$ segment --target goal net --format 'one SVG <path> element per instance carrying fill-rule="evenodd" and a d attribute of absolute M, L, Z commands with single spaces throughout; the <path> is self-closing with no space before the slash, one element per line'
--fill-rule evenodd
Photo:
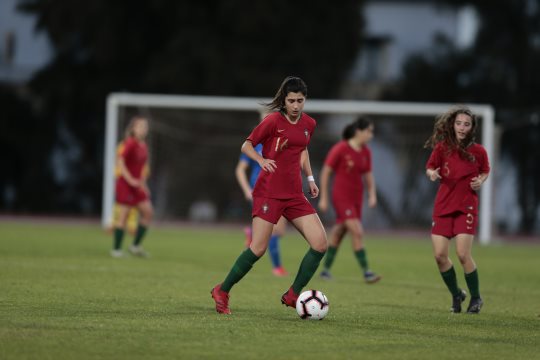
<path fill-rule="evenodd" d="M 114 200 L 114 170 L 117 144 L 122 140 L 125 127 L 132 116 L 139 114 L 149 118 L 150 128 L 148 139 L 150 154 L 150 173 L 149 184 L 155 209 L 155 218 L 161 220 L 212 221 L 229 222 L 250 221 L 250 204 L 246 202 L 236 180 L 234 171 L 239 158 L 241 145 L 245 138 L 258 123 L 264 111 L 262 104 L 270 99 L 199 96 L 182 96 L 114 93 L 108 97 L 104 165 L 102 222 L 105 227 L 111 223 Z M 377 186 L 378 206 L 374 209 L 363 209 L 363 224 L 366 229 L 382 229 L 395 231 L 424 230 L 430 227 L 432 206 L 437 186 L 425 178 L 425 164 L 431 151 L 422 147 L 432 131 L 435 116 L 447 111 L 453 104 L 382 102 L 308 99 L 304 110 L 318 121 L 318 125 L 309 147 L 311 165 L 317 179 L 327 153 L 331 146 L 340 140 L 342 129 L 359 115 L 369 116 L 375 123 L 375 136 L 369 145 L 372 150 L 374 174 Z M 481 189 L 480 202 L 479 237 L 481 244 L 489 243 L 492 236 L 492 181 L 489 177 Z M 484 145 L 490 158 L 494 160 L 494 112 L 491 106 L 469 104 L 470 109 L 480 116 L 479 141 Z M 334 213 L 321 214 L 324 224 L 332 224 Z"/>

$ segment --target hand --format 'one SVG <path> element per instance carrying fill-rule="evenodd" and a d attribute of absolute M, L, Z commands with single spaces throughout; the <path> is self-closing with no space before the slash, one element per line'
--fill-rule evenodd
<path fill-rule="evenodd" d="M 430 169 L 428 169 L 427 172 L 428 176 L 431 181 L 435 181 L 439 179 L 441 179 L 441 177 L 439 173 L 440 168 L 438 168 L 434 170 Z"/>
<path fill-rule="evenodd" d="M 250 202 L 254 201 L 253 200 L 253 197 L 251 192 L 246 192 L 245 194 L 244 192 L 245 199 Z"/>
<path fill-rule="evenodd" d="M 328 210 L 328 202 L 326 198 L 327 197 L 321 197 L 321 198 L 318 205 L 319 210 L 324 213 Z"/>
<path fill-rule="evenodd" d="M 373 196 L 369 196 L 368 201 L 368 205 L 371 209 L 372 208 L 376 207 L 377 203 L 377 198 L 374 194 Z"/>
<path fill-rule="evenodd" d="M 273 173 L 277 167 L 274 160 L 270 159 L 263 159 L 259 164 L 262 169 L 267 172 Z"/>
<path fill-rule="evenodd" d="M 477 177 L 472 178 L 470 184 L 471 188 L 475 191 L 479 190 L 484 181 L 485 180 L 480 177 L 481 176 L 477 176 Z"/>
<path fill-rule="evenodd" d="M 319 194 L 319 189 L 315 183 L 316 182 L 310 181 L 308 183 L 310 188 L 309 192 L 311 196 L 311 198 L 317 198 Z"/>

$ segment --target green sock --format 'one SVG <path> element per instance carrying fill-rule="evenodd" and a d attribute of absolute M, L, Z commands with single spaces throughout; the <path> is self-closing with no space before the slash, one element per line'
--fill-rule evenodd
<path fill-rule="evenodd" d="M 122 242 L 124 234 L 124 229 L 119 228 L 115 228 L 114 233 L 114 242 L 113 244 L 114 250 L 120 250 L 122 245 Z"/>
<path fill-rule="evenodd" d="M 297 274 L 292 286 L 294 293 L 300 294 L 301 290 L 305 287 L 312 277 L 317 269 L 321 260 L 325 253 L 323 252 L 319 252 L 311 248 L 310 248 L 304 257 L 301 263 Z"/>
<path fill-rule="evenodd" d="M 357 260 L 364 272 L 365 272 L 369 270 L 368 266 L 366 250 L 363 248 L 355 252 L 355 255 L 357 259 Z"/>
<path fill-rule="evenodd" d="M 229 273 L 224 281 L 221 286 L 222 291 L 229 292 L 233 285 L 239 281 L 249 272 L 253 265 L 259 258 L 252 252 L 250 248 L 248 248 L 240 254 Z"/>
<path fill-rule="evenodd" d="M 338 248 L 333 246 L 329 246 L 325 257 L 324 266 L 325 270 L 329 270 L 331 267 L 334 261 L 335 256 L 337 252 Z"/>
<path fill-rule="evenodd" d="M 147 227 L 143 225 L 139 224 L 137 228 L 136 233 L 134 239 L 133 245 L 138 246 L 139 246 L 147 230 Z"/>
<path fill-rule="evenodd" d="M 476 268 L 473 272 L 466 274 L 465 275 L 465 279 L 472 298 L 476 298 L 480 297 L 479 286 L 478 272 Z"/>
<path fill-rule="evenodd" d="M 444 272 L 441 272 L 441 275 L 446 285 L 453 296 L 456 296 L 460 294 L 461 290 L 458 286 L 457 284 L 457 280 L 455 271 L 453 265 L 450 269 Z"/>

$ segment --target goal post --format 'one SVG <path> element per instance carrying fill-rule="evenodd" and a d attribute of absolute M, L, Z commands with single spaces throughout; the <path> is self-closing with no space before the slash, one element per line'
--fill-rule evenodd
<path fill-rule="evenodd" d="M 119 116 L 121 107 L 147 107 L 169 109 L 226 111 L 249 112 L 262 114 L 265 110 L 261 104 L 270 101 L 270 99 L 211 96 L 171 95 L 118 93 L 112 93 L 107 98 L 105 137 L 103 188 L 102 221 L 103 226 L 107 226 L 112 216 L 114 201 L 114 171 L 119 129 Z M 368 101 L 342 100 L 328 100 L 310 99 L 306 102 L 305 111 L 309 113 L 337 115 L 378 115 L 415 116 L 434 117 L 445 112 L 456 104 L 444 103 L 423 103 Z M 488 244 L 492 239 L 493 213 L 492 209 L 493 183 L 493 176 L 489 176 L 481 189 L 479 228 L 479 240 L 481 244 Z M 482 144 L 485 148 L 491 161 L 495 162 L 495 137 L 494 110 L 492 106 L 483 104 L 466 104 L 480 119 Z M 431 129 L 434 122 L 425 125 Z"/>

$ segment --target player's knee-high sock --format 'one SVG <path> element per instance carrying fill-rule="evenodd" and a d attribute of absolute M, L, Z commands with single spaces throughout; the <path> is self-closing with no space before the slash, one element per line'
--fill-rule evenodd
<path fill-rule="evenodd" d="M 253 265 L 259 258 L 254 254 L 250 248 L 246 248 L 237 259 L 229 273 L 224 281 L 221 286 L 222 291 L 229 292 L 233 285 L 239 281 L 249 272 Z"/>
<path fill-rule="evenodd" d="M 329 246 L 327 250 L 324 262 L 324 268 L 325 270 L 329 270 L 331 267 L 334 261 L 336 253 L 337 253 L 338 247 L 333 246 Z"/>
<path fill-rule="evenodd" d="M 364 272 L 368 271 L 369 270 L 367 258 L 367 254 L 365 249 L 363 248 L 355 252 L 355 255 L 357 260 L 361 267 Z"/>
<path fill-rule="evenodd" d="M 122 242 L 124 234 L 124 229 L 119 228 L 115 228 L 114 233 L 114 241 L 113 246 L 114 250 L 120 250 L 122 246 Z"/>
<path fill-rule="evenodd" d="M 450 269 L 444 272 L 441 272 L 441 275 L 446 285 L 453 296 L 455 296 L 459 295 L 461 291 L 459 287 L 458 287 L 456 275 L 453 265 Z"/>
<path fill-rule="evenodd" d="M 480 297 L 479 286 L 478 272 L 476 268 L 473 272 L 466 274 L 465 275 L 465 279 L 472 298 L 476 298 Z"/>
<path fill-rule="evenodd" d="M 272 235 L 269 242 L 268 249 L 273 267 L 275 268 L 281 266 L 280 254 L 279 249 L 279 238 L 281 238 L 277 235 Z"/>
<path fill-rule="evenodd" d="M 301 290 L 305 287 L 312 277 L 317 269 L 321 260 L 324 256 L 326 252 L 319 252 L 311 248 L 310 248 L 304 257 L 301 263 L 297 275 L 292 285 L 293 293 L 300 294 Z"/>
<path fill-rule="evenodd" d="M 133 245 L 137 246 L 140 245 L 147 230 L 147 227 L 143 225 L 139 224 L 137 228 L 136 233 L 134 239 Z"/>

